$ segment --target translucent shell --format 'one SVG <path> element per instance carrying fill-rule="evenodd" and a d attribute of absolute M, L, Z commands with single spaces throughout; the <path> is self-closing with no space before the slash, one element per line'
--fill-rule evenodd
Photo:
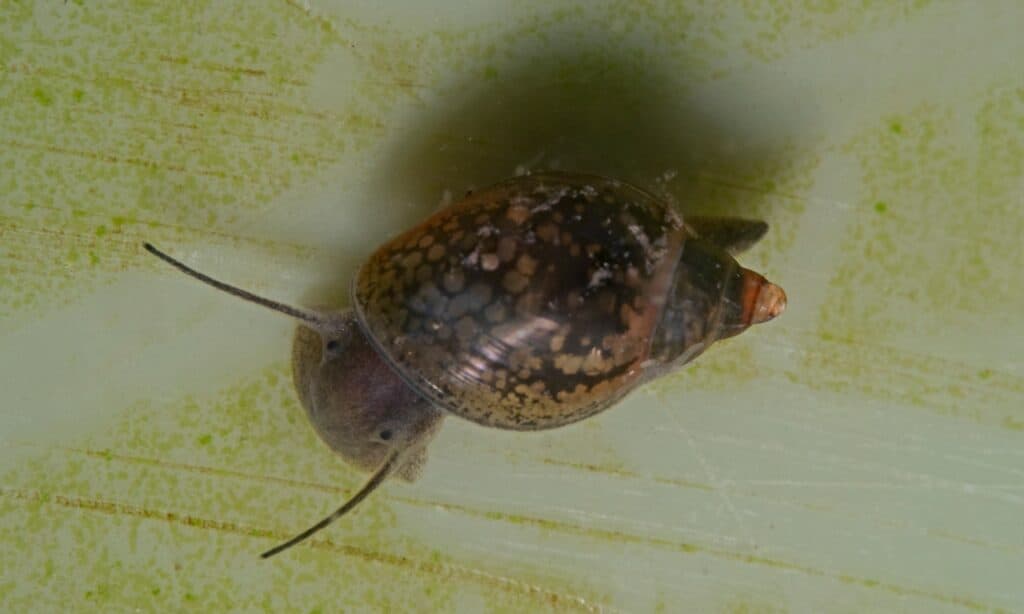
<path fill-rule="evenodd" d="M 353 290 L 355 311 L 367 335 L 400 376 L 423 396 L 446 411 L 487 426 L 520 430 L 548 429 L 578 421 L 607 408 L 642 381 L 644 369 L 686 233 L 681 218 L 650 194 L 621 182 L 579 174 L 546 173 L 522 177 L 476 192 L 380 247 L 356 274 Z"/>

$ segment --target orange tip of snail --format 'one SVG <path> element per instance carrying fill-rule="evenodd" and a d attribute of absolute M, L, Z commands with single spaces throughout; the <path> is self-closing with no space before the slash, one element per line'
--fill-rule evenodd
<path fill-rule="evenodd" d="M 751 320 L 753 324 L 766 322 L 773 319 L 779 315 L 785 310 L 787 303 L 787 296 L 783 289 L 779 286 L 769 282 L 765 282 L 760 288 L 756 297 Z"/>

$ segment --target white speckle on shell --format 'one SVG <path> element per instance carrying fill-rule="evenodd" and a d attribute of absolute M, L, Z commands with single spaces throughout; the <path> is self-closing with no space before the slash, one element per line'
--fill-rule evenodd
<path fill-rule="evenodd" d="M 602 268 L 593 272 L 588 283 L 588 288 L 591 289 L 595 288 L 603 284 L 607 280 L 612 278 L 613 274 L 606 268 Z"/>

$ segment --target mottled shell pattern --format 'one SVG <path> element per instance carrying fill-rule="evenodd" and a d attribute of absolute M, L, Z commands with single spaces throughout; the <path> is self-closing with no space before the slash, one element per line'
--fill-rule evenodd
<path fill-rule="evenodd" d="M 642 381 L 646 365 L 655 337 L 686 234 L 681 217 L 647 192 L 617 181 L 587 175 L 546 173 L 511 180 L 472 194 L 379 248 L 357 274 L 352 292 L 359 322 L 402 378 L 439 407 L 480 424 L 518 430 L 552 428 L 580 420 L 605 409 Z"/>

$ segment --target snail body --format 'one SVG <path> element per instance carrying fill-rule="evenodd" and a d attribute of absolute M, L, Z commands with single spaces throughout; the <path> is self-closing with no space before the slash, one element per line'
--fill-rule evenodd
<path fill-rule="evenodd" d="M 365 487 L 335 513 L 292 540 L 263 554 L 267 557 L 304 539 L 346 512 L 391 474 L 413 481 L 426 461 L 426 447 L 446 415 L 455 415 L 485 426 L 518 430 L 552 429 L 585 419 L 611 406 L 645 382 L 678 369 L 718 341 L 779 315 L 785 306 L 785 293 L 758 274 L 741 267 L 732 256 L 757 241 L 768 228 L 763 222 L 732 218 L 681 218 L 670 206 L 645 191 L 619 181 L 575 173 L 539 173 L 509 180 L 473 193 L 379 247 L 358 270 L 352 283 L 352 309 L 343 311 L 301 309 L 270 301 L 200 274 L 147 244 L 147 249 L 179 269 L 232 294 L 300 319 L 293 347 L 293 374 L 300 401 L 319 436 L 351 465 L 374 474 Z"/>

